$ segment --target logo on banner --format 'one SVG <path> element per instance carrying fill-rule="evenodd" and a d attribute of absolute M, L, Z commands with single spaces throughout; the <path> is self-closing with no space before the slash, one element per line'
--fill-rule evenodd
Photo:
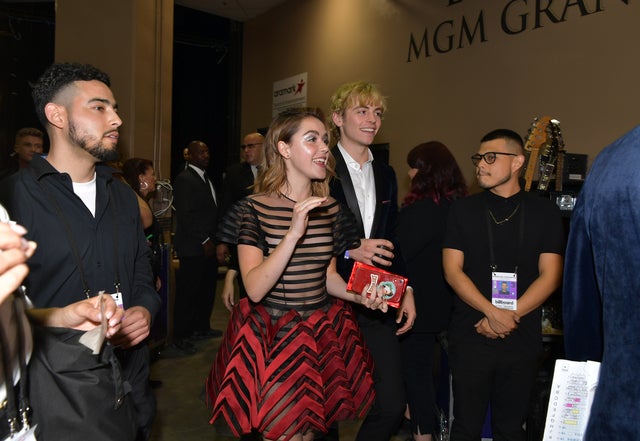
<path fill-rule="evenodd" d="M 281 112 L 289 108 L 296 107 L 306 107 L 307 103 L 307 73 L 305 72 L 273 83 L 273 95 L 272 116 L 276 116 Z"/>

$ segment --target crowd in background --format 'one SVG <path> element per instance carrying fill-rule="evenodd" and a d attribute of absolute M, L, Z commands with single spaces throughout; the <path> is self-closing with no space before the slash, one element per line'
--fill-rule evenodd
<path fill-rule="evenodd" d="M 193 140 L 184 149 L 185 165 L 173 181 L 174 226 L 172 245 L 178 260 L 172 334 L 167 343 L 185 355 L 196 353 L 196 340 L 223 337 L 205 385 L 214 425 L 225 424 L 241 439 L 338 440 L 340 420 L 362 418 L 357 441 L 388 441 L 406 420 L 415 441 L 427 441 L 442 433 L 438 395 L 442 370 L 450 371 L 453 400 L 452 440 L 478 440 L 490 410 L 492 438 L 497 441 L 527 440 L 525 424 L 542 349 L 541 306 L 562 284 L 566 234 L 558 207 L 549 199 L 523 189 L 520 177 L 526 161 L 525 142 L 517 132 L 499 127 L 482 136 L 472 157 L 480 192 L 471 195 L 456 159 L 445 144 L 435 140 L 417 144 L 408 154 L 410 189 L 400 205 L 396 172 L 370 151 L 387 109 L 387 100 L 376 85 L 360 81 L 342 84 L 330 98 L 328 115 L 316 108 L 291 109 L 275 117 L 266 134 L 250 133 L 243 138 L 241 164 L 230 166 L 220 187 L 209 178 L 210 150 L 205 141 Z M 42 439 L 148 439 L 155 415 L 155 399 L 150 386 L 148 335 L 161 302 L 163 232 L 150 204 L 157 184 L 152 160 L 132 157 L 118 164 L 118 128 L 122 125 L 108 75 L 89 65 L 61 63 L 50 66 L 33 88 L 34 104 L 50 143 L 46 154 L 44 132 L 31 127 L 17 131 L 10 164 L 2 173 L 0 199 L 8 211 L 0 225 L 0 274 L 2 302 L 3 392 L 9 403 L 3 411 L 2 436 L 28 431 Z M 33 418 L 26 417 L 24 383 L 29 375 L 35 385 L 49 366 L 45 348 L 51 344 L 86 345 L 85 331 L 96 345 L 105 384 L 113 387 L 95 410 L 78 403 L 49 410 L 42 395 L 63 396 L 65 391 L 32 390 Z M 590 294 L 609 283 L 599 265 L 602 228 L 591 230 L 585 218 L 598 220 L 591 190 L 580 210 L 579 226 L 572 241 L 572 265 L 571 282 L 596 264 Z M 380 286 L 354 293 L 346 287 L 356 261 L 409 278 L 409 284 L 398 308 L 389 307 Z M 587 313 L 599 319 L 604 302 L 605 322 L 592 332 L 604 348 L 587 356 L 600 359 L 611 344 L 607 297 L 591 296 L 594 301 Z M 220 267 L 226 268 L 221 302 L 233 313 L 226 330 L 210 329 L 211 317 Z M 577 327 L 582 298 L 573 288 L 567 313 Z M 568 329 L 568 354 L 584 344 L 579 334 Z M 22 283 L 34 308 L 22 311 Z M 598 169 L 603 178 L 615 181 L 601 159 Z M 596 440 L 603 431 L 592 421 L 589 432 Z M 599 399 L 594 419 L 608 416 Z M 574 250 L 592 244 L 592 256 Z M 626 351 L 612 349 L 610 354 L 630 358 Z M 635 147 L 637 135 L 624 138 Z M 623 424 L 628 434 L 639 429 Z"/>

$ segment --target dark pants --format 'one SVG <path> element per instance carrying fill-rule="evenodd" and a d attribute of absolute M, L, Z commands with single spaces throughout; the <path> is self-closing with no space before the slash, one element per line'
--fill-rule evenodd
<path fill-rule="evenodd" d="M 217 261 L 215 257 L 195 256 L 197 257 L 180 257 L 180 267 L 177 272 L 176 285 L 176 294 L 174 306 L 174 320 L 173 335 L 177 340 L 189 337 L 195 332 L 202 332 L 210 330 L 210 319 L 215 298 L 217 274 Z"/>
<path fill-rule="evenodd" d="M 436 348 L 436 333 L 411 331 L 400 339 L 403 355 L 403 366 L 407 400 L 410 410 L 412 433 L 429 434 L 436 432 L 436 391 L 434 377 L 434 352 Z"/>
<path fill-rule="evenodd" d="M 367 346 L 373 357 L 374 363 L 374 369 L 373 376 L 375 384 L 376 399 L 371 409 L 362 424 L 356 437 L 356 441 L 388 441 L 397 430 L 402 420 L 406 402 L 401 358 L 402 357 L 399 339 L 395 334 L 396 326 L 391 312 L 384 320 L 374 319 L 358 314 L 358 321 Z"/>
<path fill-rule="evenodd" d="M 494 441 L 526 441 L 526 435 L 523 425 L 526 419 L 529 406 L 531 393 L 538 367 L 539 352 L 531 353 L 506 351 L 499 346 L 479 344 L 477 345 L 454 345 L 449 346 L 450 365 L 453 378 L 453 421 L 450 440 L 454 441 L 479 440 L 488 407 L 491 406 L 491 423 Z"/>

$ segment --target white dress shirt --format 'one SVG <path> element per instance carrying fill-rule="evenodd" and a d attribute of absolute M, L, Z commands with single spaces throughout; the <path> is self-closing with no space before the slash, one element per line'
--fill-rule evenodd
<path fill-rule="evenodd" d="M 372 166 L 373 158 L 372 152 L 368 149 L 368 159 L 361 167 L 359 163 L 351 157 L 347 151 L 338 143 L 337 145 L 345 160 L 357 198 L 364 229 L 365 238 L 370 238 L 376 204 L 376 193 L 375 180 Z"/>
<path fill-rule="evenodd" d="M 210 179 L 205 179 L 205 171 L 191 164 L 187 165 L 199 174 L 198 175 L 202 178 L 205 183 L 208 181 L 209 185 L 214 201 L 214 202 L 217 206 L 217 201 L 216 192 Z"/>

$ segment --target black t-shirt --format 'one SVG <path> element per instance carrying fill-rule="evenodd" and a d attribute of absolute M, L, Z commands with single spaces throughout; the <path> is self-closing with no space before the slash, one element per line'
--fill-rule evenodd
<path fill-rule="evenodd" d="M 463 270 L 487 299 L 491 300 L 492 262 L 498 272 L 517 272 L 518 298 L 523 294 L 538 276 L 538 256 L 543 253 L 564 254 L 565 238 L 559 209 L 553 202 L 538 195 L 522 191 L 509 198 L 503 198 L 488 191 L 484 191 L 478 194 L 458 200 L 451 206 L 443 248 L 460 249 L 464 254 Z M 541 343 L 541 320 L 539 308 L 522 317 L 518 329 L 505 339 L 492 340 L 477 334 L 474 325 L 483 317 L 482 313 L 474 309 L 455 295 L 454 310 L 449 330 L 450 344 L 467 343 L 482 343 L 500 345 L 517 350 L 538 349 Z M 490 256 L 493 247 L 494 263 Z"/>

